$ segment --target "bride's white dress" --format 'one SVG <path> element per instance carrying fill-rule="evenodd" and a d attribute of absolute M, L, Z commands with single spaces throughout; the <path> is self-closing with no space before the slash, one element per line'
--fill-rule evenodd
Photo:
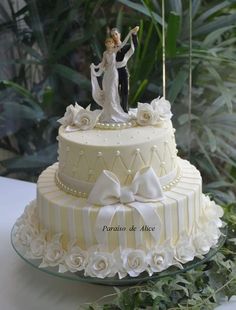
<path fill-rule="evenodd" d="M 103 55 L 103 61 L 98 65 L 99 69 L 96 73 L 93 66 L 91 68 L 92 95 L 95 102 L 103 108 L 99 120 L 101 122 L 109 123 L 116 122 L 126 122 L 131 118 L 128 114 L 124 112 L 120 105 L 120 101 L 118 83 L 118 73 L 117 68 L 124 66 L 134 51 L 133 44 L 131 44 L 131 47 L 127 54 L 122 62 L 116 62 L 116 52 L 112 51 L 111 52 L 105 51 Z M 102 82 L 102 90 L 98 83 L 97 77 L 101 75 L 104 71 Z"/>

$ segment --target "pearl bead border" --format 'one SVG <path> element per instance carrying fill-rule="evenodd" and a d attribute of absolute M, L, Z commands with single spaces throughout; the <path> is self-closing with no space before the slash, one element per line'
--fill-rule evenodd
<path fill-rule="evenodd" d="M 58 173 L 57 171 L 55 174 L 55 182 L 58 187 L 65 192 L 74 196 L 82 198 L 87 198 L 89 194 L 85 192 L 84 192 L 71 188 L 63 183 L 59 178 Z M 180 167 L 178 167 L 177 175 L 175 179 L 163 186 L 162 185 L 162 190 L 164 191 L 168 191 L 179 182 L 182 176 L 182 173 Z M 128 171 L 129 176 L 131 172 L 132 171 Z"/>
<path fill-rule="evenodd" d="M 179 182 L 182 176 L 182 172 L 179 166 L 178 167 L 177 174 L 176 178 L 172 181 L 163 186 L 162 185 L 162 189 L 165 191 L 168 191 Z"/>
<path fill-rule="evenodd" d="M 84 192 L 74 189 L 73 189 L 66 185 L 60 180 L 57 171 L 55 174 L 55 182 L 56 184 L 59 188 L 60 189 L 65 192 L 74 196 L 82 198 L 86 198 L 88 197 L 88 193 Z"/>
<path fill-rule="evenodd" d="M 129 122 L 112 123 L 104 123 L 98 122 L 95 126 L 95 128 L 106 130 L 119 130 L 133 127 L 137 126 L 137 123 L 133 120 Z"/>

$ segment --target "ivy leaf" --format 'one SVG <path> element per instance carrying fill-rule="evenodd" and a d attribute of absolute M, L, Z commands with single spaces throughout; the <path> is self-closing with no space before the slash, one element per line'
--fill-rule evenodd
<path fill-rule="evenodd" d="M 158 297 L 164 298 L 163 297 L 165 296 L 161 293 L 156 291 L 152 291 L 144 290 L 142 292 L 147 294 L 151 296 L 153 300 L 157 298 Z"/>
<path fill-rule="evenodd" d="M 236 246 L 236 238 L 230 238 L 232 239 L 228 239 L 228 241 L 233 242 Z"/>

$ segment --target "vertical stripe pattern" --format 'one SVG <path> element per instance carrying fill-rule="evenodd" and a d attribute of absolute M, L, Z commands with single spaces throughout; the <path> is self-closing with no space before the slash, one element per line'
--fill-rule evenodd
<path fill-rule="evenodd" d="M 37 202 L 41 224 L 41 229 L 48 229 L 52 234 L 62 232 L 65 234 L 64 241 L 66 243 L 71 240 L 77 240 L 77 244 L 82 248 L 85 249 L 96 244 L 95 224 L 100 208 L 93 206 L 86 206 L 86 199 L 73 196 L 62 191 L 55 185 L 54 178 L 58 165 L 54 164 L 43 172 L 39 178 L 37 190 Z M 164 192 L 165 196 L 164 200 L 160 202 L 156 202 L 154 206 L 155 211 L 161 220 L 160 234 L 161 238 L 160 245 L 167 239 L 174 241 L 178 239 L 178 235 L 183 229 L 191 233 L 194 222 L 197 221 L 201 213 L 202 204 L 201 177 L 197 169 L 186 161 L 182 160 L 178 160 L 182 176 L 179 182 L 172 187 L 169 191 Z M 135 248 L 141 245 L 153 246 L 153 240 L 149 233 L 140 231 L 140 227 L 145 224 L 136 209 L 125 206 L 119 208 L 115 211 L 113 224 L 122 227 L 126 227 L 126 231 L 122 231 L 112 232 L 104 242 L 110 250 L 120 246 L 124 248 L 128 247 Z M 133 223 L 137 228 L 136 232 L 130 232 L 129 229 Z"/>

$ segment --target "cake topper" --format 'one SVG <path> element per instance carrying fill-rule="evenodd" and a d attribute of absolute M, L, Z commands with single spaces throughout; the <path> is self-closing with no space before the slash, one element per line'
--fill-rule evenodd
<path fill-rule="evenodd" d="M 120 96 L 121 102 L 121 106 L 124 111 L 124 112 L 128 113 L 129 108 L 128 107 L 129 82 L 129 75 L 127 67 L 127 65 L 118 68 L 119 84 Z M 116 28 L 112 28 L 111 31 L 111 36 L 115 42 L 116 46 L 120 46 L 122 42 L 121 41 L 121 35 L 120 31 Z M 125 55 L 128 51 L 130 47 L 129 45 L 125 45 L 122 49 L 117 52 L 116 57 L 116 61 L 119 61 L 118 62 L 123 60 Z M 131 38 L 135 49 L 138 45 L 137 34 L 138 30 L 139 32 L 139 27 L 137 26 L 133 29 Z"/>
<path fill-rule="evenodd" d="M 92 96 L 96 103 L 103 108 L 100 118 L 100 122 L 107 123 L 120 123 L 129 121 L 130 117 L 128 114 L 128 88 L 129 90 L 128 79 L 127 63 L 134 52 L 135 46 L 137 46 L 137 38 L 136 38 L 139 27 L 137 26 L 131 30 L 122 43 L 121 40 L 121 35 L 117 28 L 113 28 L 111 31 L 111 37 L 108 37 L 105 42 L 106 50 L 104 51 L 102 61 L 97 65 L 91 64 L 90 69 L 91 67 Z M 102 82 L 102 89 L 98 82 L 97 77 L 101 76 L 103 73 Z M 129 47 L 126 44 L 131 37 L 131 43 Z"/>
<path fill-rule="evenodd" d="M 102 60 L 98 65 L 90 64 L 91 73 L 92 95 L 94 100 L 102 109 L 91 111 L 89 106 L 85 109 L 77 104 L 68 106 L 64 116 L 57 121 L 65 127 L 65 131 L 69 132 L 73 131 L 90 130 L 94 128 L 107 129 L 123 129 L 137 126 L 162 126 L 164 121 L 168 121 L 172 116 L 170 102 L 163 97 L 154 98 L 150 103 L 137 102 L 137 108 L 129 110 L 128 105 L 129 76 L 127 66 L 128 61 L 133 54 L 137 45 L 137 34 L 139 27 L 137 26 L 130 30 L 123 42 L 121 40 L 121 34 L 117 28 L 111 28 L 110 35 L 105 41 L 105 49 Z M 98 77 L 102 78 L 102 85 L 99 84 Z M 127 44 L 130 39 L 131 44 Z"/>

